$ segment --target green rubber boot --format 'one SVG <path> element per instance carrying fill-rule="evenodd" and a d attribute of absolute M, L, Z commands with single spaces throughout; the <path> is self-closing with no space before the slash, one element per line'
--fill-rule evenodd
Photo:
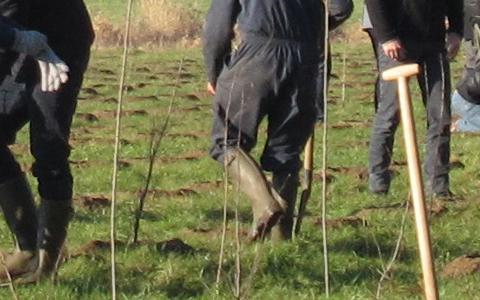
<path fill-rule="evenodd" d="M 284 202 L 285 212 L 283 216 L 279 220 L 278 224 L 273 227 L 271 233 L 271 237 L 272 241 L 277 241 L 290 240 L 292 237 L 294 217 L 295 205 L 297 196 L 297 192 L 299 184 L 299 178 L 298 173 L 284 172 L 275 172 L 273 175 L 273 187 L 280 195 Z"/>
<path fill-rule="evenodd" d="M 33 270 L 36 264 L 37 224 L 37 218 L 32 194 L 27 179 L 23 175 L 0 184 L 0 207 L 2 208 L 7 225 L 16 238 L 17 248 L 12 254 L 2 254 L 0 258 L 6 267 L 0 268 L 0 281 L 4 282 L 8 280 L 9 276 L 14 279 Z"/>
<path fill-rule="evenodd" d="M 39 229 L 37 234 L 38 240 L 37 246 L 38 248 L 38 263 L 35 270 L 22 276 L 17 282 L 26 284 L 39 282 L 45 279 L 52 278 L 59 266 L 62 259 L 61 255 L 65 239 L 66 239 L 68 225 L 73 215 L 73 209 L 71 205 L 71 201 L 57 201 L 42 199 L 38 212 Z"/>
<path fill-rule="evenodd" d="M 252 233 L 252 240 L 262 239 L 269 233 L 271 229 L 278 221 L 283 214 L 284 210 L 278 200 L 280 197 L 271 187 L 259 166 L 252 157 L 240 149 L 227 150 L 225 157 L 226 161 L 226 166 L 228 174 L 241 191 L 251 200 L 254 222 Z"/>

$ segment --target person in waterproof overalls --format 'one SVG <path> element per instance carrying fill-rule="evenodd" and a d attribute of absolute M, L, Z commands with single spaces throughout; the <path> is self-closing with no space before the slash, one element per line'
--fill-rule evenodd
<path fill-rule="evenodd" d="M 450 197 L 449 184 L 450 128 L 451 117 L 450 108 L 450 75 L 448 59 L 454 58 L 459 49 L 462 32 L 462 0 L 410 0 L 400 1 L 366 0 L 367 9 L 373 28 L 374 39 L 377 43 L 378 63 L 380 73 L 390 68 L 404 63 L 413 62 L 419 63 L 423 71 L 417 76 L 427 114 L 427 141 L 424 167 L 426 175 L 426 191 L 430 196 Z M 373 125 L 369 153 L 369 178 L 370 190 L 375 193 L 387 193 L 390 186 L 389 166 L 391 162 L 395 132 L 399 124 L 399 108 L 397 100 L 397 83 L 380 80 L 378 93 L 378 106 Z M 445 22 L 448 17 L 449 27 L 447 32 Z"/>
<path fill-rule="evenodd" d="M 213 0 L 208 14 L 204 31 L 204 55 L 208 78 L 208 89 L 215 94 L 211 156 L 226 166 L 228 174 L 251 200 L 254 218 L 252 239 L 262 238 L 272 229 L 272 239 L 287 239 L 291 237 L 295 201 L 299 179 L 298 172 L 301 165 L 300 155 L 308 138 L 311 134 L 315 123 L 317 90 L 316 83 L 318 72 L 319 58 L 323 52 L 324 21 L 325 15 L 322 1 L 314 0 Z M 256 144 L 258 127 L 264 117 L 268 118 L 267 140 L 261 158 L 260 167 L 248 153 Z M 240 32 L 241 43 L 235 51 L 230 51 L 236 23 Z M 266 179 L 262 169 L 273 173 L 272 187 Z"/>
<path fill-rule="evenodd" d="M 77 99 L 89 58 L 89 53 L 94 34 L 89 16 L 82 0 L 34 0 L 28 1 L 0 0 L 0 14 L 17 24 L 21 28 L 38 31 L 45 34 L 52 49 L 69 67 L 69 80 L 57 90 L 44 91 L 39 80 L 39 69 L 30 56 L 19 55 L 14 52 L 0 53 L 0 204 L 9 227 L 16 237 L 17 249 L 14 253 L 5 257 L 6 268 L 13 278 L 25 283 L 37 282 L 53 273 L 57 265 L 62 247 L 66 237 L 67 227 L 73 213 L 72 204 L 72 190 L 73 180 L 68 161 L 70 150 L 68 143 L 72 118 L 76 107 Z M 14 143 L 16 132 L 29 122 L 30 150 L 34 158 L 32 170 L 38 181 L 38 190 L 41 200 L 37 211 L 25 175 L 7 146 Z M 0 268 L 0 278 L 4 280 L 7 276 L 5 268 Z"/>

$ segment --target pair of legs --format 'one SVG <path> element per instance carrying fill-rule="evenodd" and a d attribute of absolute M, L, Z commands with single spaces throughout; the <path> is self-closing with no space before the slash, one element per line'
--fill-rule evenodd
<path fill-rule="evenodd" d="M 426 155 L 424 165 L 426 176 L 426 182 L 427 194 L 443 196 L 449 194 L 449 185 L 450 127 L 451 116 L 450 107 L 450 80 L 449 65 L 443 49 L 426 49 L 420 45 L 411 45 L 407 44 L 408 61 L 419 63 L 423 71 L 416 78 L 421 89 L 423 102 L 426 108 L 427 118 L 427 132 Z M 391 180 L 389 170 L 393 149 L 395 131 L 399 124 L 399 109 L 396 83 L 380 80 L 378 92 L 378 106 L 373 125 L 369 153 L 369 178 L 371 191 L 377 193 L 384 193 L 388 192 Z M 383 52 L 380 45 L 377 46 L 379 73 L 402 63 L 390 59 Z"/>
<path fill-rule="evenodd" d="M 478 45 L 474 45 L 473 41 L 465 41 L 464 46 L 466 59 L 462 78 L 457 85 L 457 89 L 452 96 L 452 113 L 458 118 L 452 126 L 452 131 L 461 132 L 476 132 L 480 131 L 480 90 L 478 72 L 479 52 Z"/>
<path fill-rule="evenodd" d="M 72 119 L 76 106 L 77 98 L 89 58 L 89 44 L 74 50 L 67 50 L 71 45 L 57 45 L 53 43 L 55 51 L 70 66 L 69 81 L 56 92 L 42 92 L 38 82 L 38 70 L 35 62 L 27 59 L 17 74 L 12 74 L 18 81 L 26 84 L 21 98 L 12 100 L 17 102 L 13 110 L 0 115 L 0 202 L 7 224 L 17 239 L 17 251 L 5 258 L 8 271 L 13 278 L 21 277 L 20 281 L 28 283 L 37 281 L 52 273 L 56 267 L 61 249 L 67 233 L 67 227 L 73 212 L 72 205 L 72 192 L 73 180 L 68 161 L 70 150 L 68 142 Z M 41 201 L 37 211 L 26 177 L 7 145 L 14 143 L 16 132 L 27 123 L 29 124 L 30 142 L 30 150 L 34 158 L 33 174 L 37 179 Z M 0 276 L 5 279 L 7 274 L 2 269 Z M 2 67 L 9 67 L 5 62 Z"/>
<path fill-rule="evenodd" d="M 217 91 L 214 103 L 214 121 L 212 134 L 213 146 L 211 153 L 212 157 L 225 165 L 227 171 L 239 186 L 240 190 L 247 194 L 252 203 L 254 222 L 253 238 L 262 238 L 273 227 L 273 235 L 283 239 L 291 237 L 294 207 L 298 182 L 298 171 L 301 165 L 300 156 L 304 146 L 313 129 L 316 113 L 315 105 L 316 95 L 316 78 L 318 70 L 318 61 L 315 57 L 316 48 L 312 46 L 308 53 L 299 43 L 258 38 L 259 40 L 243 42 L 221 74 L 217 83 Z M 267 140 L 261 158 L 261 167 L 248 154 L 256 143 L 259 124 L 266 117 L 268 121 Z M 262 170 L 273 172 L 272 187 L 265 178 Z M 304 56 L 299 58 L 298 53 Z"/>
<path fill-rule="evenodd" d="M 455 91 L 452 96 L 452 114 L 458 118 L 452 126 L 452 131 L 457 132 L 480 132 L 480 104 L 472 103 L 468 101 L 457 91 Z"/>

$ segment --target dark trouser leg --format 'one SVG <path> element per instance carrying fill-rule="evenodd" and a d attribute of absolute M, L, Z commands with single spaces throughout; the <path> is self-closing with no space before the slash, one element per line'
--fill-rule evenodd
<path fill-rule="evenodd" d="M 262 164 L 264 169 L 273 171 L 273 187 L 281 196 L 285 213 L 280 220 L 279 224 L 272 228 L 272 241 L 287 240 L 292 237 L 293 219 L 299 181 L 299 176 L 298 171 L 301 167 L 300 156 L 307 140 L 310 136 L 313 130 L 315 119 L 315 115 L 312 113 L 314 104 L 315 87 L 311 85 L 307 79 L 308 77 L 315 78 L 316 74 L 316 70 L 306 67 L 296 74 L 294 74 L 286 89 L 276 101 L 276 105 L 269 111 L 268 119 L 269 118 L 267 143 L 262 156 Z"/>
<path fill-rule="evenodd" d="M 8 280 L 8 274 L 13 278 L 33 270 L 36 264 L 37 220 L 33 198 L 28 182 L 20 167 L 7 145 L 14 141 L 16 132 L 25 123 L 26 117 L 25 112 L 19 106 L 19 110 L 9 115 L 0 115 L 0 204 L 6 221 L 9 228 L 16 238 L 17 248 L 12 254 L 6 255 L 4 257 L 5 268 L 0 268 L 0 281 Z"/>
<path fill-rule="evenodd" d="M 451 119 L 450 96 L 451 89 L 449 65 L 444 53 L 437 53 L 427 54 L 424 60 L 422 68 L 423 70 L 422 74 L 418 77 L 426 107 L 428 127 L 427 134 L 426 154 L 424 166 L 427 185 L 426 184 L 427 193 L 439 195 L 448 195 L 449 191 L 449 167 L 450 145 L 450 127 Z"/>
<path fill-rule="evenodd" d="M 369 155 L 369 183 L 371 191 L 377 193 L 385 193 L 389 191 L 390 181 L 389 167 L 393 152 L 394 136 L 399 123 L 399 110 L 397 98 L 397 83 L 380 80 L 378 92 L 378 107 L 374 120 L 370 142 Z M 389 58 L 379 48 L 379 71 L 380 73 L 399 64 Z"/>
<path fill-rule="evenodd" d="M 273 187 L 280 195 L 284 202 L 285 212 L 283 216 L 280 219 L 279 223 L 272 228 L 272 240 L 286 240 L 291 239 L 292 235 L 293 227 L 293 221 L 295 209 L 295 205 L 297 196 L 297 191 L 299 183 L 299 177 L 298 172 L 274 172 L 272 181 Z"/>
<path fill-rule="evenodd" d="M 283 212 L 278 201 L 279 196 L 271 188 L 261 169 L 255 161 L 248 153 L 254 146 L 256 142 L 258 126 L 265 114 L 264 109 L 264 103 L 271 91 L 271 87 L 276 79 L 271 77 L 273 67 L 261 59 L 251 57 L 248 53 L 244 56 L 236 57 L 237 61 L 231 65 L 231 69 L 223 72 L 217 84 L 217 91 L 214 102 L 214 121 L 212 133 L 213 146 L 211 152 L 212 157 L 224 165 L 229 176 L 241 192 L 245 193 L 251 202 L 254 222 L 252 235 L 253 239 L 261 239 L 267 234 Z M 246 49 L 241 47 L 241 51 Z"/>
<path fill-rule="evenodd" d="M 376 63 L 377 63 L 377 72 L 379 68 L 378 63 L 378 50 L 377 46 L 378 44 L 373 34 L 373 29 L 365 29 L 371 41 Z M 378 109 L 378 105 L 379 99 L 378 101 L 379 94 L 380 82 L 380 78 L 379 73 L 378 73 L 376 78 L 374 94 L 374 103 L 375 111 L 376 113 Z"/>
<path fill-rule="evenodd" d="M 317 79 L 317 90 L 316 94 L 317 102 L 316 100 L 317 111 L 316 122 L 323 122 L 325 117 L 324 104 L 324 89 L 327 89 L 327 93 L 328 95 L 329 80 L 331 73 L 331 63 L 330 44 L 329 49 L 327 60 L 327 69 L 325 73 L 325 62 L 323 56 L 320 61 Z M 327 77 L 326 87 L 325 85 L 325 74 Z"/>
<path fill-rule="evenodd" d="M 72 190 L 73 180 L 68 161 L 70 150 L 68 142 L 72 119 L 76 106 L 77 96 L 83 80 L 83 76 L 88 60 L 88 51 L 80 55 L 72 57 L 62 57 L 70 67 L 69 80 L 59 91 L 52 93 L 43 93 L 37 83 L 34 88 L 29 106 L 30 124 L 30 135 L 31 151 L 35 159 L 32 171 L 38 180 L 41 199 L 38 215 L 39 228 L 37 236 L 38 258 L 38 265 L 35 271 L 25 275 L 22 279 L 21 283 L 33 283 L 49 276 L 57 267 L 60 253 L 66 237 L 68 224 L 73 213 L 72 202 Z"/>
<path fill-rule="evenodd" d="M 5 267 L 0 269 L 0 281 L 8 280 L 8 275 L 14 278 L 34 269 L 35 265 L 37 222 L 35 207 L 29 185 L 19 166 L 6 144 L 0 144 L 0 205 L 9 228 L 16 238 L 17 244 L 17 249 L 13 254 L 7 255 L 3 258 Z"/>

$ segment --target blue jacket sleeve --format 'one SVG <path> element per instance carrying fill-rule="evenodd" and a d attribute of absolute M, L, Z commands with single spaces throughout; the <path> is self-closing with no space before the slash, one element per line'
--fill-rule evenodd
<path fill-rule="evenodd" d="M 203 40 L 203 52 L 207 75 L 209 82 L 215 85 L 218 77 L 222 69 L 225 57 L 231 53 L 231 43 L 234 36 L 234 28 L 239 12 L 240 14 L 241 7 L 238 0 L 213 0 L 208 13 L 204 27 Z"/>
<path fill-rule="evenodd" d="M 9 23 L 5 21 L 5 18 L 0 16 L 0 48 L 5 49 L 10 49 L 13 44 L 15 36 L 15 33 L 13 27 L 9 25 Z"/>

